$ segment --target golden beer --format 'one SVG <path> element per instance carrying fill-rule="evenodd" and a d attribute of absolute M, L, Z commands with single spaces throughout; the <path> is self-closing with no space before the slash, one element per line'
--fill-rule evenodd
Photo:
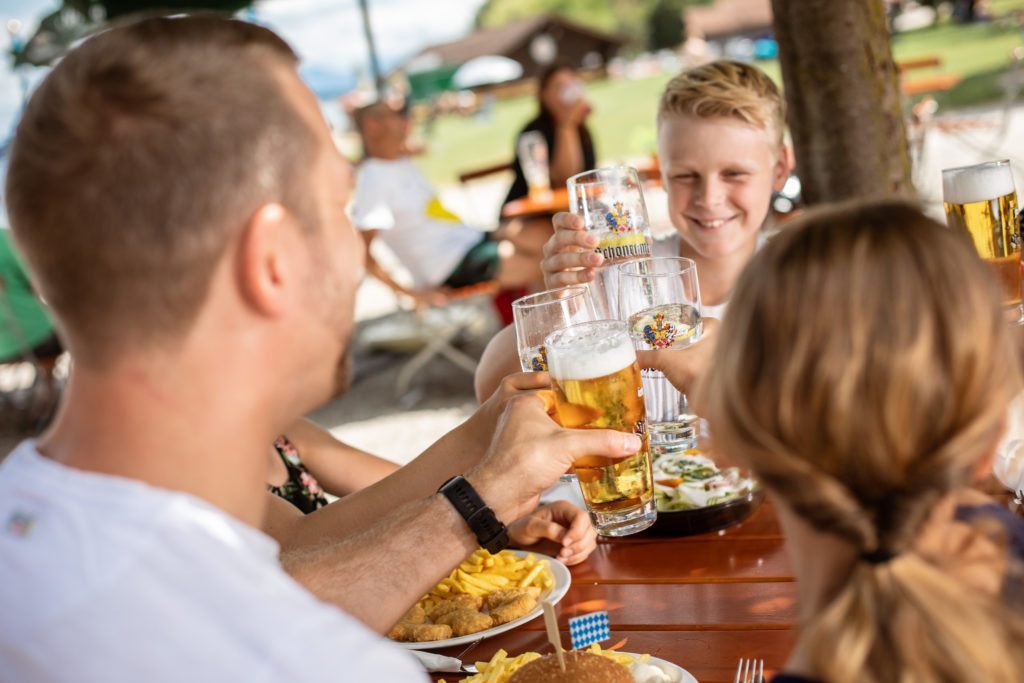
<path fill-rule="evenodd" d="M 647 528 L 655 521 L 654 491 L 640 371 L 625 324 L 615 321 L 601 321 L 573 326 L 549 336 L 546 345 L 554 392 L 557 419 L 565 428 L 608 429 L 635 433 L 642 438 L 642 448 L 635 455 L 619 460 L 598 456 L 586 456 L 576 459 L 574 466 L 584 500 L 599 533 L 612 536 L 626 535 Z"/>
<path fill-rule="evenodd" d="M 949 227 L 968 236 L 978 254 L 991 265 L 1002 287 L 1004 303 L 1008 306 L 1018 306 L 1021 302 L 1021 244 L 1017 218 L 1017 200 L 1011 171 L 1008 162 L 992 162 L 975 166 L 943 170 L 944 207 Z"/>

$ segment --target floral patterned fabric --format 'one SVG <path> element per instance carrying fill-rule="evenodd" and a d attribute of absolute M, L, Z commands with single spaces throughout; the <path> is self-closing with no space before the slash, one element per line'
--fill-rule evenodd
<path fill-rule="evenodd" d="M 281 435 L 272 445 L 286 467 L 288 478 L 286 482 L 280 486 L 268 485 L 268 490 L 299 508 L 303 513 L 308 514 L 328 504 L 328 500 L 319 484 L 302 462 L 298 451 L 285 435 Z"/>

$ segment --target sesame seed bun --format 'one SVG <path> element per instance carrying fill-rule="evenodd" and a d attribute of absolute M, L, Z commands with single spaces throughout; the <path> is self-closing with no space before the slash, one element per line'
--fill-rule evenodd
<path fill-rule="evenodd" d="M 562 671 L 556 654 L 550 654 L 527 664 L 513 674 L 507 683 L 634 683 L 634 679 L 628 668 L 605 657 L 587 653 L 586 652 L 565 652 L 566 671 Z"/>

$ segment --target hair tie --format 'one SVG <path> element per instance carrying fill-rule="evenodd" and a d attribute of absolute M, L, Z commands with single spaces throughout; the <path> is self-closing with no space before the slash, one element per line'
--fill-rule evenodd
<path fill-rule="evenodd" d="M 879 547 L 872 551 L 868 552 L 862 552 L 860 556 L 863 561 L 873 565 L 878 565 L 887 563 L 896 557 L 898 554 L 883 547 Z"/>

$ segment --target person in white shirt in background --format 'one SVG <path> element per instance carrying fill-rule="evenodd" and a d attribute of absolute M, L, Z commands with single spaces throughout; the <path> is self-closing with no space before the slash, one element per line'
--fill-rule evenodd
<path fill-rule="evenodd" d="M 444 207 L 431 184 L 406 154 L 409 120 L 407 114 L 384 101 L 379 101 L 355 111 L 353 117 L 362 137 L 365 157 L 358 166 L 351 220 L 362 233 L 367 246 L 367 267 L 369 272 L 397 292 L 410 297 L 420 304 L 443 305 L 448 290 L 494 281 L 503 289 L 534 289 L 542 283 L 540 247 L 503 232 L 487 233 L 464 224 L 459 217 Z M 413 278 L 412 289 L 404 287 L 373 259 L 370 246 L 379 236 Z"/>
<path fill-rule="evenodd" d="M 37 89 L 23 114 L 11 151 L 6 193 L 14 237 L 75 361 L 55 423 L 39 440 L 22 443 L 0 467 L 0 681 L 278 681 L 312 672 L 345 680 L 411 681 L 425 678 L 411 658 L 379 637 L 409 606 L 477 547 L 477 537 L 447 496 L 419 494 L 443 469 L 428 455 L 367 490 L 294 523 L 278 515 L 264 486 L 270 465 L 266 446 L 298 417 L 345 387 L 355 291 L 363 273 L 362 244 L 344 214 L 351 170 L 335 149 L 314 97 L 295 74 L 296 56 L 281 39 L 260 26 L 211 16 L 144 20 L 100 32 L 64 57 Z M 479 432 L 495 434 L 488 448 L 466 446 L 472 430 L 445 437 L 447 466 L 458 469 L 500 522 L 508 523 L 533 511 L 539 495 L 582 453 L 625 457 L 639 448 L 639 439 L 612 431 L 565 431 L 550 420 L 539 397 L 515 394 L 515 388 L 544 386 L 527 378 L 473 418 Z M 287 528 L 299 550 L 286 554 L 259 527 Z M 282 569 L 282 562 L 306 585 L 345 609 L 322 603 Z M 339 528 L 314 525 L 333 516 Z"/>

